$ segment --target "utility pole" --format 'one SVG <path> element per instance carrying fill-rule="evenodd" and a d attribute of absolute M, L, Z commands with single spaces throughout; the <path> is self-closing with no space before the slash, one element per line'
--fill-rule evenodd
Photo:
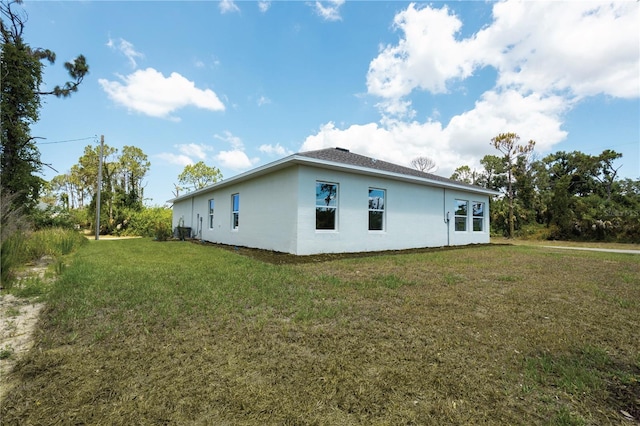
<path fill-rule="evenodd" d="M 100 222 L 101 198 L 102 169 L 103 159 L 103 155 L 104 135 L 101 135 L 100 144 L 99 162 L 98 169 L 97 193 L 96 206 L 96 215 L 95 236 L 95 240 L 99 240 Z"/>

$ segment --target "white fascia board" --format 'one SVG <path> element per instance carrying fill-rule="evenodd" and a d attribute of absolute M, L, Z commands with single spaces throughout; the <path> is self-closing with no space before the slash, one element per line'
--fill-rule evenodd
<path fill-rule="evenodd" d="M 215 183 L 167 201 L 169 203 L 174 203 L 183 200 L 230 185 L 252 179 L 260 176 L 289 166 L 295 164 L 304 164 L 314 166 L 321 168 L 344 171 L 367 175 L 384 177 L 397 180 L 436 187 L 451 189 L 493 196 L 497 196 L 501 193 L 489 189 L 450 182 L 445 182 L 433 179 L 425 178 L 380 170 L 337 162 L 333 162 L 295 154 L 256 168 L 224 180 Z"/>
<path fill-rule="evenodd" d="M 454 182 L 445 182 L 433 179 L 425 178 L 397 173 L 365 167 L 335 162 L 329 162 L 324 160 L 300 156 L 296 156 L 297 163 L 304 163 L 318 167 L 351 172 L 367 175 L 385 177 L 391 179 L 442 188 L 451 189 L 493 196 L 502 194 L 496 191 L 480 187 L 473 186 L 465 184 L 458 184 Z"/>
<path fill-rule="evenodd" d="M 287 167 L 293 156 L 289 156 L 281 159 L 250 170 L 234 176 L 228 179 L 224 179 L 220 181 L 194 191 L 189 192 L 183 195 L 167 201 L 169 203 L 174 203 L 177 201 L 181 201 L 216 189 L 223 188 L 232 184 L 242 182 L 282 168 Z"/>

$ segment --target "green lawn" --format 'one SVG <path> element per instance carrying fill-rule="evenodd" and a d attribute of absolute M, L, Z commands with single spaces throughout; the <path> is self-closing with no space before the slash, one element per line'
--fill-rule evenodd
<path fill-rule="evenodd" d="M 2 424 L 115 424 L 281 425 L 520 424 L 628 424 L 623 411 L 640 420 L 640 256 L 500 245 L 339 259 L 293 264 L 270 264 L 242 254 L 249 250 L 236 251 L 186 242 L 156 242 L 140 239 L 93 242 L 83 247 L 50 290 L 36 336 L 36 346 L 18 364 L 11 378 L 17 384 L 1 405 Z"/>

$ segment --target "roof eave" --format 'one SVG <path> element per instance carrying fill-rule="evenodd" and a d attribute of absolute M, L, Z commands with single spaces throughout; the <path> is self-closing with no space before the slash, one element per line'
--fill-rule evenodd
<path fill-rule="evenodd" d="M 275 161 L 236 175 L 228 179 L 224 179 L 218 182 L 209 185 L 194 191 L 189 192 L 183 195 L 167 201 L 167 202 L 172 203 L 186 199 L 208 192 L 213 189 L 222 188 L 229 185 L 247 180 L 287 166 L 286 162 L 289 163 L 295 155 L 292 155 Z"/>
<path fill-rule="evenodd" d="M 309 157 L 297 154 L 294 154 L 264 165 L 240 174 L 228 179 L 223 180 L 167 201 L 169 203 L 173 203 L 194 197 L 201 194 L 236 183 L 239 183 L 279 169 L 287 167 L 293 164 L 304 164 L 344 171 L 349 171 L 367 175 L 387 177 L 396 180 L 448 189 L 453 189 L 492 196 L 500 195 L 500 193 L 489 189 L 439 180 L 374 169 L 366 167 L 359 166 Z"/>
<path fill-rule="evenodd" d="M 431 186 L 442 188 L 459 190 L 468 192 L 472 192 L 492 196 L 500 195 L 500 193 L 489 189 L 451 181 L 442 181 L 425 177 L 420 177 L 365 167 L 313 158 L 304 156 L 294 155 L 292 160 L 297 162 L 320 166 L 326 168 L 330 168 L 336 170 L 350 171 L 373 176 L 381 176 L 397 180 L 419 184 L 425 184 Z"/>

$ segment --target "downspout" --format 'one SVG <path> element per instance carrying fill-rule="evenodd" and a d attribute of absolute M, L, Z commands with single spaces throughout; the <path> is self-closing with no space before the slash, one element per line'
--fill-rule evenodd
<path fill-rule="evenodd" d="M 191 199 L 191 207 L 190 222 L 189 226 L 191 227 L 192 230 L 194 220 L 193 222 L 194 204 L 194 198 L 196 198 L 192 196 Z M 189 238 L 191 238 L 191 235 L 189 235 Z"/>
<path fill-rule="evenodd" d="M 443 211 L 444 223 L 446 224 L 447 228 L 447 246 L 451 245 L 450 244 L 450 212 L 446 210 L 446 188 L 443 188 Z"/>

